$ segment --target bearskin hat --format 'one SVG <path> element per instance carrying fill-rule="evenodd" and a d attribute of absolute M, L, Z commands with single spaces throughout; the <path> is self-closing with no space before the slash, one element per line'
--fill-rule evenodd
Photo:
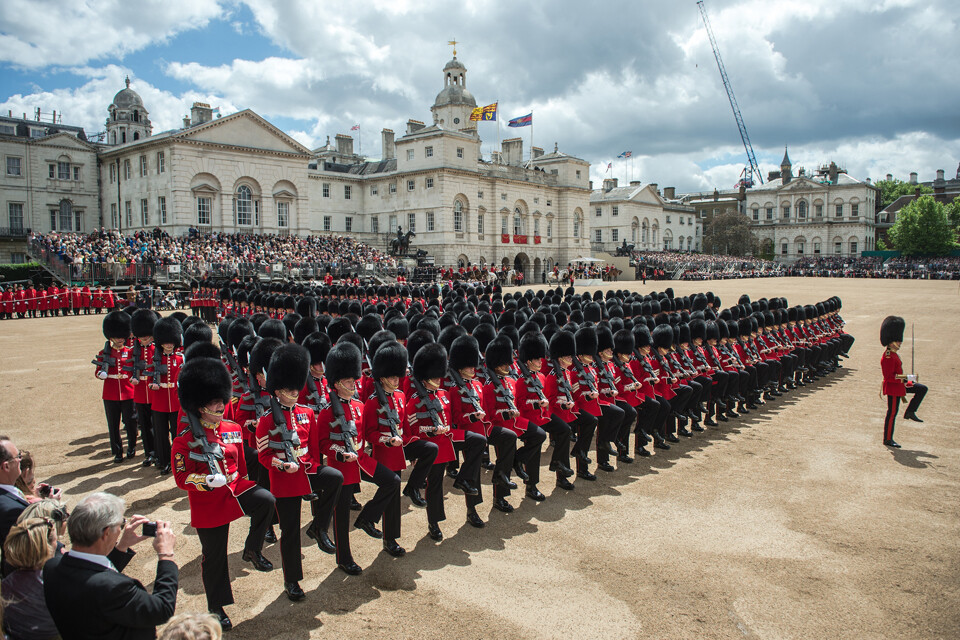
<path fill-rule="evenodd" d="M 750 324 L 750 333 L 754 333 L 758 332 L 760 328 L 760 324 L 758 318 L 754 317 L 749 318 Z"/>
<path fill-rule="evenodd" d="M 602 318 L 602 306 L 596 302 L 591 302 L 585 306 L 583 311 L 584 321 L 588 321 L 596 323 L 600 322 Z"/>
<path fill-rule="evenodd" d="M 526 334 L 521 338 L 518 349 L 518 356 L 521 361 L 537 360 L 546 357 L 548 345 L 544 337 L 540 333 L 534 332 Z"/>
<path fill-rule="evenodd" d="M 902 317 L 896 316 L 888 316 L 882 321 L 880 329 L 880 339 L 882 346 L 886 347 L 893 342 L 903 342 L 904 331 L 905 327 L 905 321 Z"/>
<path fill-rule="evenodd" d="M 369 341 L 372 336 L 383 328 L 381 320 L 379 316 L 370 312 L 369 314 L 363 316 L 357 325 L 356 330 L 365 341 Z"/>
<path fill-rule="evenodd" d="M 412 370 L 414 377 L 421 381 L 445 377 L 447 366 L 447 360 L 446 351 L 442 345 L 435 343 L 431 343 L 422 346 L 417 352 L 414 357 Z"/>
<path fill-rule="evenodd" d="M 652 345 L 652 338 L 649 327 L 644 323 L 636 323 L 632 331 L 637 349 L 638 348 L 646 347 Z"/>
<path fill-rule="evenodd" d="M 449 352 L 449 364 L 450 368 L 457 371 L 469 367 L 475 367 L 479 366 L 480 356 L 479 342 L 473 336 L 463 335 L 455 339 L 452 343 Z"/>
<path fill-rule="evenodd" d="M 448 326 L 442 330 L 437 340 L 437 342 L 443 345 L 445 349 L 449 352 L 453 342 L 459 337 L 467 334 L 466 330 L 460 325 L 453 324 Z"/>
<path fill-rule="evenodd" d="M 159 320 L 154 324 L 153 334 L 155 343 L 159 345 L 168 344 L 174 344 L 176 348 L 183 343 L 183 330 L 179 322 L 172 318 L 167 317 Z M 212 342 L 212 329 L 209 338 L 206 342 Z"/>
<path fill-rule="evenodd" d="M 575 334 L 576 344 L 576 355 L 588 355 L 593 356 L 597 355 L 598 339 L 596 328 L 592 326 L 586 326 L 578 329 Z"/>
<path fill-rule="evenodd" d="M 134 337 L 152 337 L 153 333 L 153 328 L 159 318 L 158 314 L 152 310 L 148 309 L 139 309 L 130 317 L 130 329 Z"/>
<path fill-rule="evenodd" d="M 652 343 L 656 348 L 668 349 L 672 348 L 674 335 L 673 328 L 668 324 L 661 324 L 655 328 L 652 334 Z"/>
<path fill-rule="evenodd" d="M 131 317 L 125 311 L 110 311 L 104 318 L 102 328 L 104 337 L 108 339 L 121 339 L 125 340 L 130 337 L 131 331 Z"/>
<path fill-rule="evenodd" d="M 184 360 L 187 361 L 193 359 L 202 357 L 218 359 L 221 357 L 221 352 L 219 347 L 210 342 L 196 342 L 184 351 Z"/>
<path fill-rule="evenodd" d="M 331 348 L 330 338 L 325 334 L 318 331 L 310 334 L 304 338 L 302 345 L 309 353 L 311 365 L 324 364 Z"/>
<path fill-rule="evenodd" d="M 255 331 L 252 323 L 245 318 L 239 318 L 232 321 L 227 332 L 226 341 L 230 347 L 236 347 L 245 336 L 250 335 L 255 335 Z"/>
<path fill-rule="evenodd" d="M 347 378 L 359 379 L 361 375 L 361 351 L 356 345 L 347 341 L 336 343 L 329 351 L 324 366 L 324 372 L 328 383 L 332 385 L 338 381 Z"/>
<path fill-rule="evenodd" d="M 273 353 L 285 343 L 276 338 L 260 338 L 250 351 L 249 356 L 249 371 L 251 375 L 266 374 Z"/>
<path fill-rule="evenodd" d="M 230 374 L 219 358 L 193 357 L 188 359 L 180 370 L 177 385 L 177 389 L 180 405 L 185 412 L 198 413 L 200 408 L 216 400 L 221 400 L 225 403 L 230 400 L 232 388 Z"/>
<path fill-rule="evenodd" d="M 302 344 L 306 337 L 311 334 L 315 333 L 319 331 L 319 325 L 314 317 L 302 317 L 296 324 L 293 330 L 294 341 L 298 344 Z"/>
<path fill-rule="evenodd" d="M 480 351 L 485 352 L 488 344 L 494 339 L 496 338 L 496 331 L 492 324 L 482 323 L 477 326 L 472 335 L 477 339 Z"/>
<path fill-rule="evenodd" d="M 513 343 L 502 334 L 488 344 L 485 353 L 485 362 L 487 367 L 491 369 L 495 369 L 501 366 L 513 364 Z"/>
<path fill-rule="evenodd" d="M 706 339 L 706 323 L 704 319 L 700 318 L 693 318 L 689 324 L 689 328 L 691 340 L 695 340 L 699 337 L 702 341 Z"/>
<path fill-rule="evenodd" d="M 719 319 L 716 323 L 719 332 L 719 336 L 721 339 L 730 337 L 729 328 L 727 322 Z"/>
<path fill-rule="evenodd" d="M 182 345 L 185 349 L 198 342 L 213 342 L 213 331 L 210 326 L 203 322 L 198 322 L 192 324 L 182 332 Z M 157 340 L 156 331 L 157 325 L 154 326 L 155 335 L 155 343 Z"/>
<path fill-rule="evenodd" d="M 277 319 L 268 319 L 259 326 L 258 335 L 264 338 L 274 338 L 286 342 L 288 337 L 287 329 L 283 322 Z"/>
<path fill-rule="evenodd" d="M 415 330 L 409 334 L 407 341 L 407 348 L 409 356 L 411 360 L 415 357 L 417 352 L 424 346 L 428 344 L 435 343 L 435 339 L 432 333 L 428 331 L 423 331 Z"/>
<path fill-rule="evenodd" d="M 738 322 L 738 332 L 740 336 L 748 336 L 752 331 L 751 318 L 741 318 Z"/>
<path fill-rule="evenodd" d="M 691 342 L 691 334 L 689 324 L 685 323 L 681 323 L 677 326 L 676 333 L 676 340 L 677 344 L 683 344 Z"/>
<path fill-rule="evenodd" d="M 290 389 L 299 391 L 304 387 L 309 372 L 310 360 L 308 351 L 300 345 L 293 343 L 287 343 L 276 348 L 271 355 L 266 372 L 266 382 L 265 389 L 272 394 L 278 389 Z"/>
<path fill-rule="evenodd" d="M 575 336 L 571 331 L 559 330 L 551 337 L 549 345 L 549 351 L 551 359 L 556 359 L 562 357 L 573 357 L 576 353 L 576 340 Z"/>
<path fill-rule="evenodd" d="M 340 317 L 332 320 L 328 326 L 327 331 L 332 343 L 336 344 L 341 336 L 345 334 L 353 331 L 353 326 L 349 319 L 345 317 Z"/>
<path fill-rule="evenodd" d="M 622 354 L 632 354 L 636 346 L 636 341 L 633 333 L 629 330 L 625 329 L 621 329 L 613 335 L 613 348 L 615 353 Z"/>
<path fill-rule="evenodd" d="M 368 342 L 367 347 L 368 351 L 371 355 L 376 353 L 380 346 L 388 342 L 397 340 L 396 336 L 391 332 L 387 330 L 381 330 L 374 334 Z"/>
<path fill-rule="evenodd" d="M 373 356 L 372 363 L 372 375 L 375 379 L 386 378 L 394 376 L 402 377 L 406 375 L 408 360 L 407 350 L 398 341 L 391 341 L 382 344 L 377 350 Z"/>
<path fill-rule="evenodd" d="M 409 324 L 405 317 L 400 316 L 391 319 L 386 324 L 385 328 L 394 333 L 398 340 L 402 340 L 407 339 L 410 333 Z"/>
<path fill-rule="evenodd" d="M 317 300 L 312 296 L 306 296 L 301 298 L 297 301 L 295 309 L 298 314 L 305 318 L 313 318 L 317 313 Z"/>
<path fill-rule="evenodd" d="M 597 328 L 597 353 L 598 353 L 607 349 L 613 349 L 613 331 L 607 326 L 602 325 Z"/>

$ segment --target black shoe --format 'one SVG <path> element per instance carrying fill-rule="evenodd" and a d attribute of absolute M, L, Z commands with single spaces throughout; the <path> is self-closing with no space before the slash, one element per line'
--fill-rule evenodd
<path fill-rule="evenodd" d="M 388 539 L 384 539 L 383 543 L 383 547 L 386 552 L 390 555 L 394 557 L 400 557 L 404 556 L 406 552 L 404 548 L 399 545 L 396 540 Z"/>
<path fill-rule="evenodd" d="M 338 567 L 346 573 L 353 576 L 360 575 L 362 572 L 362 568 L 357 564 L 353 561 L 346 563 L 338 563 Z"/>
<path fill-rule="evenodd" d="M 676 443 L 680 442 L 680 440 L 677 436 L 672 434 L 669 434 L 663 438 L 665 440 L 672 443 Z"/>
<path fill-rule="evenodd" d="M 484 470 L 491 471 L 495 469 L 495 465 L 493 462 L 489 461 L 484 461 L 486 462 L 482 462 L 481 466 Z"/>
<path fill-rule="evenodd" d="M 160 471 L 160 475 L 167 475 L 171 473 L 171 467 L 168 463 L 168 465 L 163 466 Z M 115 462 L 119 462 L 120 460 L 115 458 Z"/>
<path fill-rule="evenodd" d="M 611 472 L 615 471 L 615 467 L 607 462 L 598 462 L 597 468 L 606 472 Z"/>
<path fill-rule="evenodd" d="M 427 503 L 425 499 L 422 496 L 419 489 L 415 489 L 408 487 L 403 490 L 403 494 L 410 498 L 414 506 L 421 507 L 421 508 L 426 507 Z"/>
<path fill-rule="evenodd" d="M 901 445 L 895 442 L 894 440 L 890 439 L 891 440 L 887 440 L 882 443 L 886 446 L 893 448 L 901 448 Z"/>
<path fill-rule="evenodd" d="M 448 463 L 446 470 L 447 476 L 453 479 L 457 477 L 459 470 L 458 466 L 452 463 Z"/>
<path fill-rule="evenodd" d="M 654 447 L 658 449 L 664 450 L 668 450 L 671 448 L 669 444 L 662 440 L 660 440 L 655 442 Z"/>
<path fill-rule="evenodd" d="M 572 455 L 577 459 L 582 461 L 587 464 L 591 464 L 589 458 L 586 452 L 579 449 L 572 450 Z"/>
<path fill-rule="evenodd" d="M 697 432 L 704 432 L 704 428 L 699 425 L 700 424 L 694 423 L 691 427 L 692 431 Z"/>
<path fill-rule="evenodd" d="M 566 478 L 558 478 L 556 486 L 561 489 L 570 490 L 574 489 L 575 485 Z"/>
<path fill-rule="evenodd" d="M 362 510 L 362 506 L 354 496 L 351 500 L 350 511 L 358 511 Z M 307 496 L 304 496 L 305 501 Z M 314 498 L 314 500 L 316 499 L 318 498 Z"/>
<path fill-rule="evenodd" d="M 925 422 L 917 416 L 915 412 L 909 412 L 904 415 L 904 419 L 909 420 L 910 420 L 921 423 Z"/>
<path fill-rule="evenodd" d="M 504 487 L 512 490 L 517 488 L 517 484 L 509 479 L 506 475 L 501 472 L 499 472 L 494 475 L 493 479 L 493 483 Z"/>
<path fill-rule="evenodd" d="M 717 421 L 722 422 L 729 422 L 729 418 L 725 415 L 723 413 L 719 413 L 717 416 Z"/>
<path fill-rule="evenodd" d="M 526 489 L 525 495 L 529 498 L 538 502 L 542 501 L 546 499 L 546 497 L 543 493 L 539 491 L 535 485 L 529 485 Z"/>
<path fill-rule="evenodd" d="M 114 456 L 113 462 L 118 464 L 123 462 L 123 458 L 124 459 L 122 454 L 118 454 Z"/>
<path fill-rule="evenodd" d="M 305 594 L 297 582 L 289 582 L 284 584 L 284 590 L 289 600 L 297 602 L 305 599 L 306 595 Z"/>
<path fill-rule="evenodd" d="M 652 455 L 650 451 L 643 447 L 640 447 L 635 449 L 635 454 L 639 456 L 640 457 L 649 457 Z"/>
<path fill-rule="evenodd" d="M 228 631 L 232 629 L 232 622 L 222 607 L 218 608 L 218 609 L 209 611 L 209 613 L 213 615 L 217 618 L 222 630 L 224 631 Z"/>
<path fill-rule="evenodd" d="M 369 536 L 376 539 L 381 539 L 383 536 L 382 532 L 372 523 L 363 518 L 358 516 L 354 523 L 354 527 L 362 530 Z"/>
<path fill-rule="evenodd" d="M 693 433 L 686 429 L 681 427 L 677 429 L 677 430 L 678 435 L 681 435 L 685 437 L 692 437 Z"/>
<path fill-rule="evenodd" d="M 265 535 L 264 541 L 269 544 L 276 544 L 278 540 L 275 532 L 273 527 L 271 526 L 268 531 Z"/>
<path fill-rule="evenodd" d="M 132 448 L 128 448 L 126 453 L 126 457 L 127 459 L 131 459 L 135 457 L 136 453 L 134 449 Z"/>
<path fill-rule="evenodd" d="M 740 414 L 735 411 L 731 409 L 726 411 L 726 416 L 730 418 L 735 418 L 740 417 Z"/>
<path fill-rule="evenodd" d="M 557 472 L 561 477 L 568 478 L 574 475 L 574 471 L 569 467 L 561 463 L 557 462 L 551 462 L 549 466 L 549 470 L 553 472 Z"/>
<path fill-rule="evenodd" d="M 467 511 L 467 523 L 476 528 L 483 528 L 485 525 L 485 523 L 473 508 Z"/>
<path fill-rule="evenodd" d="M 268 572 L 273 570 L 273 564 L 259 552 L 251 550 L 244 550 L 242 554 L 242 560 L 246 562 L 251 562 L 255 569 L 262 572 Z"/>
<path fill-rule="evenodd" d="M 443 534 L 439 527 L 439 525 L 435 523 L 428 523 L 428 534 L 431 539 L 437 542 L 443 541 Z"/>
<path fill-rule="evenodd" d="M 506 501 L 506 499 L 501 497 L 494 500 L 493 504 L 494 508 L 504 513 L 510 513 L 514 511 L 514 507 Z"/>
<path fill-rule="evenodd" d="M 745 403 L 740 403 L 736 410 L 739 413 L 743 415 L 749 414 L 750 412 Z"/>
<path fill-rule="evenodd" d="M 598 476 L 588 471 L 577 471 L 577 477 L 589 481 L 596 481 Z"/>
<path fill-rule="evenodd" d="M 304 502 L 312 502 L 318 500 L 319 496 L 315 493 L 310 493 L 302 495 L 301 497 Z M 353 508 L 352 504 L 350 508 Z"/>
<path fill-rule="evenodd" d="M 517 476 L 521 481 L 525 482 L 529 480 L 529 476 L 523 468 L 523 464 L 519 462 L 515 462 L 513 467 L 515 472 Z"/>
<path fill-rule="evenodd" d="M 474 496 L 479 494 L 479 490 L 473 487 L 470 483 L 465 480 L 461 479 L 456 479 L 453 484 L 453 488 L 462 491 L 466 495 Z"/>
<path fill-rule="evenodd" d="M 307 529 L 306 533 L 308 537 L 316 541 L 320 550 L 328 554 L 334 554 L 336 550 L 336 547 L 326 531 L 319 531 L 314 527 L 312 526 Z"/>
<path fill-rule="evenodd" d="M 154 464 L 155 460 L 152 455 L 147 455 L 144 459 L 142 463 L 142 467 L 146 468 L 151 466 Z"/>
<path fill-rule="evenodd" d="M 703 422 L 703 424 L 707 426 L 714 427 L 718 426 L 718 423 L 711 417 L 707 417 Z"/>
<path fill-rule="evenodd" d="M 634 458 L 630 457 L 626 452 L 626 450 L 622 450 L 617 456 L 617 461 L 627 464 L 631 464 L 634 462 Z"/>

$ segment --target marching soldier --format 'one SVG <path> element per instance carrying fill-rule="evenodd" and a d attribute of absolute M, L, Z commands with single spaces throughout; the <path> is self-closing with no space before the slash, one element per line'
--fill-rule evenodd
<path fill-rule="evenodd" d="M 132 458 L 135 454 L 137 431 L 133 407 L 134 392 L 127 371 L 130 367 L 130 353 L 125 344 L 130 335 L 130 316 L 122 311 L 112 311 L 103 318 L 103 334 L 107 341 L 92 363 L 97 367 L 96 377 L 104 382 L 102 396 L 107 421 L 111 450 L 114 455 L 114 463 L 123 462 L 123 447 L 119 426 L 122 417 L 127 437 L 127 457 Z"/>
<path fill-rule="evenodd" d="M 167 462 L 161 463 L 156 453 L 156 440 L 154 434 L 151 402 L 149 395 L 147 371 L 153 361 L 154 354 L 153 331 L 158 317 L 156 313 L 149 309 L 139 309 L 131 317 L 131 329 L 134 339 L 131 354 L 130 380 L 134 390 L 134 403 L 145 455 L 143 466 L 158 465 L 161 469 Z"/>
<path fill-rule="evenodd" d="M 161 476 L 171 472 L 171 442 L 177 433 L 177 419 L 180 409 L 177 391 L 177 381 L 180 369 L 183 365 L 183 353 L 181 349 L 183 342 L 183 332 L 180 324 L 174 317 L 166 317 L 156 322 L 153 329 L 154 345 L 153 356 L 145 373 L 149 390 L 155 442 L 154 452 L 162 464 L 160 471 Z"/>
<path fill-rule="evenodd" d="M 516 423 L 520 415 L 516 405 L 515 382 L 510 376 L 514 362 L 512 341 L 502 334 L 487 345 L 485 352 L 486 383 L 483 387 L 482 396 L 482 408 L 491 424 L 488 436 L 488 442 L 494 445 L 497 455 L 496 465 L 493 472 L 494 498 L 493 508 L 505 513 L 511 513 L 515 508 L 505 499 L 518 485 L 509 478 L 517 456 L 517 440 L 524 430 Z"/>
<path fill-rule="evenodd" d="M 900 448 L 899 444 L 893 440 L 894 427 L 900 401 L 907 393 L 914 394 L 903 418 L 922 422 L 915 413 L 927 392 L 927 387 L 917 382 L 914 374 L 903 374 L 902 362 L 898 354 L 903 341 L 905 322 L 902 317 L 888 316 L 882 321 L 880 333 L 881 344 L 886 348 L 880 362 L 883 376 L 881 395 L 887 397 L 888 406 L 884 424 L 883 444 L 892 448 Z"/>

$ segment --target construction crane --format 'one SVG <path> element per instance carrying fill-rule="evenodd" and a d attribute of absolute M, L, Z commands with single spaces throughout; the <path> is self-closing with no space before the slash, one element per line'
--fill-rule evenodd
<path fill-rule="evenodd" d="M 697 4 L 700 10 L 704 23 L 728 98 L 736 120 L 749 163 L 742 174 L 741 184 L 747 187 L 752 187 L 754 173 L 762 185 L 762 176 L 731 84 L 725 69 L 704 5 L 704 0 L 698 0 Z"/>

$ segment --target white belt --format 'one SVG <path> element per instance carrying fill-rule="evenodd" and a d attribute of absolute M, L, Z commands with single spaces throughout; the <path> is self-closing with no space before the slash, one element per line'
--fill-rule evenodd
<path fill-rule="evenodd" d="M 110 374 L 106 377 L 109 379 L 115 379 L 119 380 L 126 379 L 130 376 L 128 376 L 124 374 Z"/>
<path fill-rule="evenodd" d="M 162 388 L 167 389 L 176 387 L 176 383 L 159 383 L 156 385 Z"/>

